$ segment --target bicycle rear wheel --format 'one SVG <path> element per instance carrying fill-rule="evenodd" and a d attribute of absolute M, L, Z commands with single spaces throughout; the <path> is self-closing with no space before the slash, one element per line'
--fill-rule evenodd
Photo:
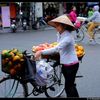
<path fill-rule="evenodd" d="M 0 97 L 14 98 L 28 97 L 27 96 L 27 88 L 26 84 L 21 83 L 19 80 L 11 78 L 12 77 L 7 76 L 5 77 L 0 77 Z"/>
<path fill-rule="evenodd" d="M 94 38 L 97 44 L 100 44 L 100 30 L 96 31 L 94 34 Z"/>
<path fill-rule="evenodd" d="M 62 94 L 64 90 L 64 86 L 65 82 L 64 77 L 61 71 L 61 66 L 59 65 L 55 67 L 54 74 L 49 81 L 49 82 L 46 87 L 49 89 L 46 89 L 45 94 L 47 97 L 52 97 L 50 98 L 54 97 L 58 97 Z"/>
<path fill-rule="evenodd" d="M 76 43 L 77 42 L 81 42 L 84 38 L 85 35 L 83 30 L 81 29 L 79 29 L 75 31 L 74 30 L 73 35 Z"/>

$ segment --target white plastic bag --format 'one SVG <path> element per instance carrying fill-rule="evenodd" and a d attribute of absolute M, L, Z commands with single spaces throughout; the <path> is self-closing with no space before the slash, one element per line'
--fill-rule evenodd
<path fill-rule="evenodd" d="M 51 65 L 44 60 L 40 60 L 42 61 L 39 61 L 36 65 L 37 74 L 41 77 L 43 81 L 41 82 L 44 82 L 45 86 L 47 82 L 47 81 L 49 78 L 49 76 L 50 78 L 53 73 L 53 69 L 52 66 L 49 66 Z M 38 84 L 42 85 L 41 84 L 41 83 L 38 82 Z"/>

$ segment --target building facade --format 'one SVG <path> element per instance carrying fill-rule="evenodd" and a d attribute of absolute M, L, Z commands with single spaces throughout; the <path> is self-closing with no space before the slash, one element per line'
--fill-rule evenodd
<path fill-rule="evenodd" d="M 11 19 L 16 18 L 16 7 L 15 3 L 0 3 L 0 19 L 1 27 L 10 27 L 11 21 Z"/>
<path fill-rule="evenodd" d="M 91 2 L 93 3 L 89 2 L 25 2 L 27 3 L 23 2 L 10 2 L 6 3 L 0 3 L 0 26 L 6 27 L 10 27 L 10 24 L 12 19 L 16 19 L 17 21 L 18 22 L 21 18 L 22 23 L 24 19 L 26 19 L 28 23 L 26 23 L 30 26 L 36 21 L 38 17 L 46 17 L 47 15 L 51 16 L 56 17 L 65 13 L 69 13 L 71 9 L 71 8 L 74 4 L 75 7 L 76 5 L 77 11 L 78 16 L 84 16 L 86 12 L 87 9 L 86 8 L 87 6 L 91 6 L 92 4 L 92 6 L 96 4 L 99 4 L 100 6 L 100 2 Z M 6 17 L 6 21 L 4 20 Z"/>

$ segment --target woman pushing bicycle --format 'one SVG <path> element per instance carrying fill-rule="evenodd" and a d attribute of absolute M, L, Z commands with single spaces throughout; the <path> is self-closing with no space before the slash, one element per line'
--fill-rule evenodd
<path fill-rule="evenodd" d="M 54 27 L 56 28 L 54 29 L 56 29 L 58 33 L 57 35 L 57 39 L 58 45 L 52 48 L 40 51 L 37 51 L 35 54 L 35 59 L 39 59 L 41 56 L 42 55 L 48 55 L 52 54 L 51 55 L 55 53 L 59 53 L 60 55 L 60 64 L 62 64 L 62 72 L 65 78 L 65 90 L 67 97 L 79 97 L 78 90 L 77 92 L 75 81 L 76 74 L 78 70 L 79 66 L 79 62 L 78 58 L 76 54 L 75 48 L 74 44 L 75 46 L 75 42 L 73 37 L 71 33 L 74 29 L 75 31 L 75 28 L 73 24 L 70 20 L 66 15 L 66 14 L 63 15 L 58 17 L 48 22 L 48 24 Z"/>

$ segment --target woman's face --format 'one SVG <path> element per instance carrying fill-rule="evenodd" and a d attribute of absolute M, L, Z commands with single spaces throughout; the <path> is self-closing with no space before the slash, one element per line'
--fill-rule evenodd
<path fill-rule="evenodd" d="M 76 7 L 73 7 L 73 11 L 76 11 Z"/>
<path fill-rule="evenodd" d="M 62 33 L 65 29 L 65 28 L 62 24 L 58 23 L 56 23 L 56 28 L 57 32 Z"/>

